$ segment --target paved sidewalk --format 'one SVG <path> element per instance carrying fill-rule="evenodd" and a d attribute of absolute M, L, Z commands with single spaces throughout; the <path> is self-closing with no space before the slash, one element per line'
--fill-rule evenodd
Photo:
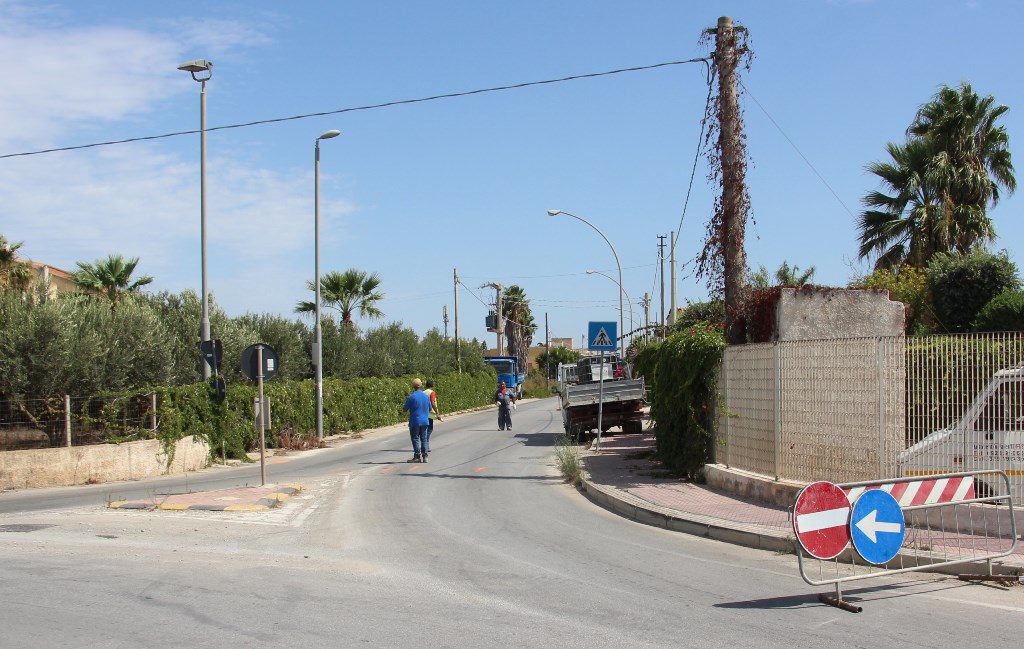
<path fill-rule="evenodd" d="M 297 484 L 286 485 L 266 485 L 258 487 L 245 487 L 214 491 L 159 495 L 140 500 L 110 502 L 107 507 L 122 509 L 232 511 L 240 512 L 265 510 L 280 506 L 292 495 L 302 490 L 302 486 Z"/>
<path fill-rule="evenodd" d="M 788 509 L 745 498 L 707 486 L 683 481 L 668 474 L 654 458 L 655 438 L 653 430 L 638 434 L 603 436 L 600 450 L 583 452 L 584 482 L 580 489 L 589 498 L 605 508 L 643 523 L 745 546 L 783 552 L 794 552 L 794 531 Z M 1024 543 L 1018 542 L 1014 555 L 994 560 L 1005 572 L 1024 569 Z M 930 545 L 956 543 L 966 538 L 957 534 L 917 530 L 917 535 L 932 534 L 927 540 Z M 1009 548 L 1010 539 L 1003 538 L 1004 547 Z"/>

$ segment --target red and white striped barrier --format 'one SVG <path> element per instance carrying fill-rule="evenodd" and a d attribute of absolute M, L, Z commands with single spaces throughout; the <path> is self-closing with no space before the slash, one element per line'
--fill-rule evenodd
<path fill-rule="evenodd" d="M 855 503 L 858 497 L 866 490 L 879 488 L 890 493 L 897 501 L 901 507 L 938 504 L 976 498 L 973 476 L 936 479 L 928 479 L 875 486 L 843 488 L 851 504 Z"/>

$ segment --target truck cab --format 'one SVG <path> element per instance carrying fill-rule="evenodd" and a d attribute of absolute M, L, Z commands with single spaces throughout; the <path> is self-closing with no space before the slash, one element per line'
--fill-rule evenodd
<path fill-rule="evenodd" d="M 522 397 L 523 384 L 525 380 L 525 372 L 520 371 L 518 358 L 513 356 L 485 356 L 483 361 L 494 368 L 497 375 L 497 387 L 501 382 L 505 382 L 507 388 L 514 393 L 517 399 Z"/>

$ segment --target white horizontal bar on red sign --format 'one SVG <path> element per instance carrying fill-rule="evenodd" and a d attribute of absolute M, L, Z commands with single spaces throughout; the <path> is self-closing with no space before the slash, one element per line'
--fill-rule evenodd
<path fill-rule="evenodd" d="M 976 497 L 973 476 L 968 477 L 948 478 L 933 480 L 922 480 L 896 483 L 879 486 L 863 486 L 844 489 L 852 505 L 864 491 L 872 489 L 881 489 L 890 493 L 897 501 L 901 507 L 946 503 L 972 499 Z"/>

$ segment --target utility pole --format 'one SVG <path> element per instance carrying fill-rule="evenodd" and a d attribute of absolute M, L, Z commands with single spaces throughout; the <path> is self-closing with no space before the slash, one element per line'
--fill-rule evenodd
<path fill-rule="evenodd" d="M 545 352 L 546 356 L 545 379 L 545 387 L 550 393 L 550 365 L 551 361 L 550 354 L 551 349 L 550 345 L 550 341 L 548 317 L 548 313 L 545 311 Z"/>
<path fill-rule="evenodd" d="M 676 245 L 675 232 L 670 232 L 670 264 L 671 280 L 670 321 L 674 325 L 677 315 L 677 297 L 676 274 Z"/>
<path fill-rule="evenodd" d="M 458 288 L 459 280 L 457 272 L 457 269 L 453 269 L 454 277 L 454 313 L 455 317 L 454 326 L 454 346 L 456 362 L 461 375 L 460 341 L 460 337 L 458 311 Z"/>
<path fill-rule="evenodd" d="M 644 328 L 644 335 L 643 337 L 645 342 L 649 339 L 650 317 L 651 295 L 645 292 L 643 300 L 643 304 L 645 313 Z"/>
<path fill-rule="evenodd" d="M 444 335 L 444 339 L 448 339 L 448 327 L 449 321 L 447 305 L 445 304 L 443 307 L 443 313 Z"/>
<path fill-rule="evenodd" d="M 715 63 L 718 69 L 719 87 L 719 146 L 722 178 L 722 218 L 724 289 L 728 341 L 733 343 L 742 342 L 745 338 L 740 315 L 750 292 L 746 282 L 745 225 L 746 213 L 743 208 L 745 173 L 741 127 L 736 88 L 737 44 L 736 32 L 746 28 L 734 28 L 731 17 L 723 16 L 718 19 L 717 28 L 712 30 L 716 36 Z"/>
<path fill-rule="evenodd" d="M 503 330 L 504 323 L 502 310 L 503 294 L 503 285 L 499 283 L 484 283 L 480 288 L 494 288 L 496 291 L 496 323 L 495 327 L 492 331 L 497 335 L 497 349 L 499 357 L 504 355 Z"/>
<path fill-rule="evenodd" d="M 665 258 L 664 253 L 665 241 L 665 235 L 658 235 L 659 242 L 658 244 L 659 252 L 660 274 L 660 314 L 661 338 L 666 339 L 665 330 L 666 326 L 665 315 L 665 293 L 664 270 L 664 264 Z"/>

